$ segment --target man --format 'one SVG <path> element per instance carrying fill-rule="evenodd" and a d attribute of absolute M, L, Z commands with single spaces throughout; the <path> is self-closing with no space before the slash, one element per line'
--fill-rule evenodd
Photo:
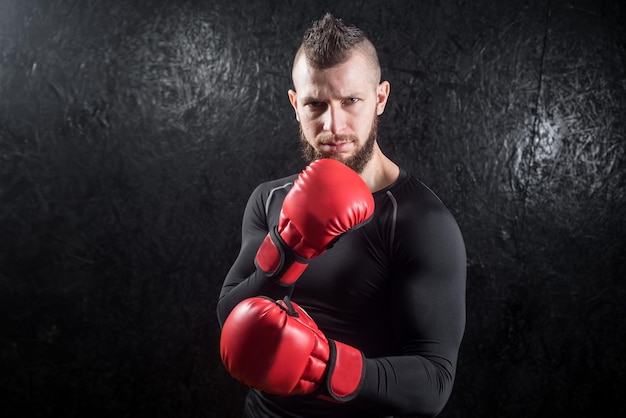
<path fill-rule="evenodd" d="M 380 81 L 381 72 L 375 48 L 361 30 L 327 14 L 308 29 L 294 60 L 292 73 L 294 88 L 288 95 L 299 123 L 303 149 L 309 165 L 300 175 L 263 183 L 252 193 L 244 214 L 241 250 L 224 282 L 216 312 L 223 328 L 219 350 L 227 370 L 238 380 L 251 387 L 244 406 L 244 417 L 341 417 L 436 416 L 443 409 L 452 391 L 459 349 L 465 326 L 465 292 L 466 270 L 465 247 L 457 224 L 442 203 L 424 184 L 410 176 L 382 153 L 377 141 L 377 117 L 383 113 L 391 89 L 388 81 Z"/>

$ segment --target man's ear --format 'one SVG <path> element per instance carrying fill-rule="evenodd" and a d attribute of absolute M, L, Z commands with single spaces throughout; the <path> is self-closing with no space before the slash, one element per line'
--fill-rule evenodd
<path fill-rule="evenodd" d="M 291 89 L 289 89 L 288 94 L 290 102 L 295 112 L 295 116 L 297 121 L 300 121 L 298 114 L 297 94 L 295 90 Z"/>
<path fill-rule="evenodd" d="M 390 92 L 390 83 L 387 81 L 382 81 L 377 87 L 377 115 L 381 115 L 384 112 L 386 105 Z"/>

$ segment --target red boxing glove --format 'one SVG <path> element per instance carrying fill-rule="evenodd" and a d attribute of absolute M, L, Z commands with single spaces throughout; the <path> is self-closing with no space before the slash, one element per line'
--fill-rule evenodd
<path fill-rule="evenodd" d="M 281 301 L 276 301 L 263 297 L 255 297 L 244 300 L 236 306 L 227 318 L 223 326 L 220 343 L 220 352 L 223 363 L 231 375 L 244 384 L 270 394 L 286 396 L 314 394 L 338 402 L 347 402 L 357 395 L 362 383 L 363 373 L 363 357 L 361 352 L 355 348 L 333 340 L 327 339 L 309 315 L 298 305 L 287 298 Z"/>
<path fill-rule="evenodd" d="M 308 260 L 321 254 L 336 240 L 343 234 L 370 219 L 374 212 L 374 202 L 372 194 L 367 186 L 357 173 L 342 163 L 331 159 L 319 159 L 310 164 L 295 180 L 292 188 L 286 196 L 280 213 L 278 226 L 267 235 L 256 254 L 255 263 L 270 278 L 274 278 L 284 284 L 290 284 L 296 281 L 307 266 Z"/>

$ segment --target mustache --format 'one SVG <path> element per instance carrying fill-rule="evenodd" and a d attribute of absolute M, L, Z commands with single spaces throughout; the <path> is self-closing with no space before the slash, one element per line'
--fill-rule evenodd
<path fill-rule="evenodd" d="M 344 142 L 357 142 L 357 137 L 353 135 L 342 135 L 327 134 L 323 135 L 319 135 L 316 139 L 317 144 L 326 144 Z"/>

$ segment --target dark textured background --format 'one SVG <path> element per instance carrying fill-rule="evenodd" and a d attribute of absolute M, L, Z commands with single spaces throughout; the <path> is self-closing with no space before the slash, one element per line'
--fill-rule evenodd
<path fill-rule="evenodd" d="M 612 416 L 623 414 L 626 389 L 626 181 L 626 49 L 625 6 L 611 0 L 533 1 L 295 1 L 192 1 L 0 0 L 0 414 L 4 417 L 238 417 L 243 391 L 224 371 L 219 360 L 215 305 L 221 282 L 238 249 L 243 205 L 258 182 L 300 170 L 296 123 L 287 99 L 291 58 L 305 28 L 327 10 L 365 29 L 379 48 L 385 77 L 392 83 L 391 99 L 381 122 L 380 142 L 385 152 L 432 187 L 453 211 L 465 235 L 468 253 L 468 323 L 454 392 L 443 417 L 591 417 L 604 408 Z"/>

